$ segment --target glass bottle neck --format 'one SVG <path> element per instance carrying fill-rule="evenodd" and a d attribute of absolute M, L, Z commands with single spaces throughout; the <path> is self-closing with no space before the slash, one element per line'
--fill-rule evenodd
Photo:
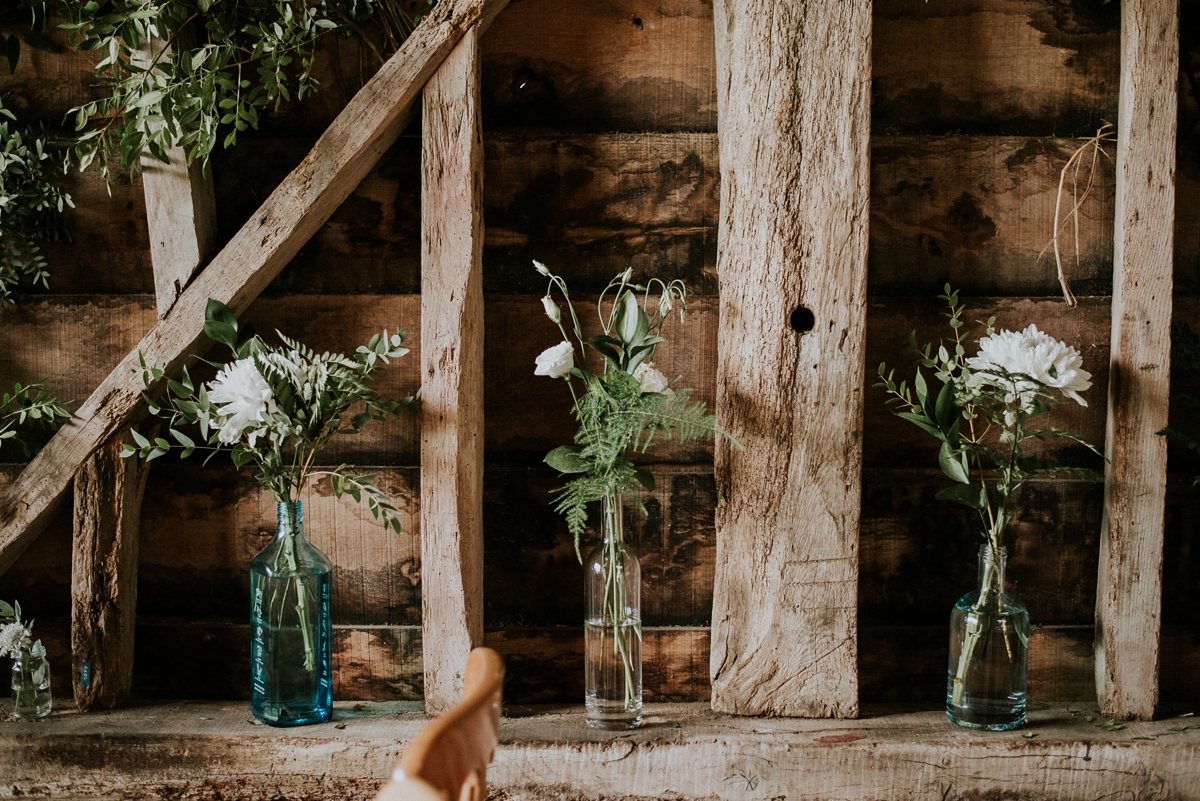
<path fill-rule="evenodd" d="M 616 542 L 623 543 L 623 497 L 618 494 L 603 498 L 601 505 L 601 536 L 604 543 Z"/>
<path fill-rule="evenodd" d="M 993 549 L 991 545 L 980 545 L 978 560 L 979 591 L 981 595 L 990 595 L 1003 594 L 1005 587 L 1006 561 L 1006 548 L 1001 546 L 998 552 Z"/>
<path fill-rule="evenodd" d="M 304 538 L 303 517 L 303 503 L 299 501 L 290 502 L 278 501 L 277 506 L 277 527 L 276 540 L 289 536 Z"/>

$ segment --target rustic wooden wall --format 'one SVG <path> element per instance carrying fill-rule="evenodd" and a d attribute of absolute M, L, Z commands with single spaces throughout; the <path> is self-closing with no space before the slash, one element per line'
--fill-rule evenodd
<path fill-rule="evenodd" d="M 557 478 L 539 459 L 573 434 L 564 387 L 532 375 L 533 357 L 557 338 L 536 299 L 544 289 L 529 260 L 542 259 L 567 275 L 576 293 L 598 292 L 612 273 L 631 264 L 640 275 L 682 276 L 693 294 L 694 313 L 660 353 L 660 366 L 714 401 L 718 173 L 712 10 L 707 0 L 514 0 L 483 38 L 486 344 L 485 639 L 509 658 L 509 701 L 578 701 L 582 685 L 582 578 L 564 526 L 547 504 Z M 1117 116 L 1119 10 L 1090 0 L 891 0 L 876 2 L 867 364 L 903 362 L 902 341 L 913 327 L 925 340 L 943 333 L 935 293 L 948 280 L 968 294 L 971 320 L 996 315 L 1001 326 L 1037 325 L 1079 346 L 1095 379 L 1088 408 L 1065 407 L 1054 416 L 1099 442 L 1103 437 L 1112 263 L 1113 164 L 1102 160 L 1098 186 L 1082 217 L 1079 263 L 1067 267 L 1081 306 L 1064 306 L 1051 257 L 1038 256 L 1049 239 L 1058 171 L 1080 137 Z M 152 470 L 143 511 L 135 691 L 155 697 L 241 697 L 247 695 L 246 563 L 271 535 L 274 506 L 247 474 L 163 460 Z M 865 413 L 859 638 L 862 701 L 915 701 L 935 706 L 944 695 L 947 610 L 974 582 L 977 526 L 968 513 L 933 500 L 942 484 L 927 437 L 887 414 L 881 393 L 870 392 Z M 410 131 L 252 308 L 258 330 L 280 329 L 320 348 L 352 348 L 378 328 L 406 327 L 416 348 L 382 382 L 385 392 L 405 393 L 419 381 L 419 140 Z M 307 498 L 307 531 L 334 561 L 337 698 L 418 699 L 421 692 L 418 430 L 403 418 L 335 444 L 327 458 L 372 468 L 406 511 L 404 535 L 387 534 L 362 510 L 314 488 Z M 142 187 L 123 178 L 109 195 L 92 172 L 75 180 L 77 244 L 47 249 L 56 269 L 52 287 L 0 312 L 0 381 L 47 379 L 65 397 L 81 401 L 155 321 Z M 644 564 L 647 699 L 707 699 L 715 499 L 710 446 L 653 449 L 644 459 L 659 479 L 645 518 L 631 513 L 627 522 Z M 1037 626 L 1031 653 L 1031 694 L 1035 701 L 1094 699 L 1091 647 L 1102 490 L 1073 480 L 1053 480 L 1027 487 L 1010 564 L 1013 592 L 1027 603 Z M 213 161 L 222 242 L 238 229 L 370 73 L 371 61 L 345 40 L 323 54 L 324 89 L 312 102 L 269 119 L 256 137 Z M 1200 514 L 1183 454 L 1174 452 L 1167 513 L 1162 696 L 1168 702 L 1199 699 Z M 37 620 L 61 679 L 67 678 L 70 517 L 64 515 L 0 580 L 0 598 L 18 597 Z M 1199 322 L 1194 296 L 1200 276 L 1200 109 L 1181 77 L 1176 244 L 1177 318 Z M 31 54 L 0 89 L 13 92 L 13 107 L 52 117 L 89 96 L 85 57 Z M 1054 454 L 1070 463 L 1100 466 L 1081 449 L 1066 447 Z M 1200 4 L 1186 0 L 1184 29 Z"/>

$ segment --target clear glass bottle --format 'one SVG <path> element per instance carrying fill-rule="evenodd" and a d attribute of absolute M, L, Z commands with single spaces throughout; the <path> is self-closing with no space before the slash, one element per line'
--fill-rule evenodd
<path fill-rule="evenodd" d="M 1030 629 L 1028 610 L 1005 592 L 1006 550 L 1002 546 L 996 554 L 990 545 L 982 545 L 979 552 L 979 587 L 956 602 L 951 614 L 949 663 L 947 693 L 947 716 L 950 721 L 966 728 L 999 731 L 1009 730 L 1025 724 L 1028 651 Z"/>
<path fill-rule="evenodd" d="M 602 502 L 601 542 L 586 561 L 585 679 L 586 683 L 585 700 L 588 727 L 604 729 L 630 729 L 641 725 L 642 690 L 640 591 L 640 565 L 634 552 L 623 542 L 622 496 L 615 496 Z"/>
<path fill-rule="evenodd" d="M 331 562 L 304 537 L 302 502 L 278 502 L 278 527 L 275 539 L 250 562 L 252 706 L 254 716 L 268 725 L 283 727 L 328 722 L 332 715 L 331 624 Z"/>
<path fill-rule="evenodd" d="M 18 718 L 35 719 L 48 716 L 52 710 L 51 675 L 45 649 L 39 640 L 27 648 L 22 648 L 18 657 L 13 660 L 12 671 L 13 714 Z"/>

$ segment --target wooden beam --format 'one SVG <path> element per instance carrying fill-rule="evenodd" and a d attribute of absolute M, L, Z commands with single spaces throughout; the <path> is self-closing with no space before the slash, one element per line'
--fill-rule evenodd
<path fill-rule="evenodd" d="M 717 551 L 711 665 L 714 710 L 738 714 L 853 717 L 858 713 L 856 619 L 869 183 L 871 4 L 868 0 L 804 0 L 792 4 L 761 0 L 718 0 L 714 7 L 717 42 L 721 188 L 718 269 L 721 285 L 717 419 L 744 447 L 717 444 Z"/>
<path fill-rule="evenodd" d="M 427 84 L 423 94 L 421 330 L 422 396 L 421 449 L 421 548 L 423 647 L 426 710 L 438 715 L 462 700 L 464 672 L 471 649 L 483 643 L 483 544 L 482 511 L 484 437 L 484 314 L 482 280 L 483 215 L 483 155 L 480 92 L 479 29 L 472 27 Z"/>
<path fill-rule="evenodd" d="M 1106 438 L 1106 474 L 1096 613 L 1096 683 L 1102 712 L 1109 717 L 1150 719 L 1158 700 L 1164 510 L 1167 444 L 1157 432 L 1168 424 L 1172 304 L 1176 118 L 1179 44 L 1179 3 L 1175 0 L 1126 0 L 1122 4 L 1121 81 L 1116 174 L 1115 233 L 1111 349 Z"/>
<path fill-rule="evenodd" d="M 705 705 L 672 703 L 654 707 L 655 725 L 617 735 L 596 733 L 581 725 L 581 709 L 544 709 L 500 720 L 500 739 L 487 779 L 496 796 L 537 801 L 564 799 L 653 798 L 728 800 L 783 798 L 870 801 L 886 798 L 938 801 L 948 798 L 1089 801 L 1102 798 L 1143 798 L 1196 799 L 1200 741 L 1195 733 L 1165 734 L 1167 722 L 1137 723 L 1109 732 L 1086 720 L 1095 713 L 1077 704 L 1060 704 L 1029 712 L 1034 739 L 963 732 L 949 725 L 940 711 L 879 715 L 860 721 L 733 720 L 713 714 Z M 329 801 L 368 797 L 387 780 L 397 756 L 428 722 L 411 702 L 337 703 L 334 715 L 345 727 L 313 726 L 300 731 L 249 725 L 244 701 L 187 701 L 152 705 L 89 716 L 56 715 L 49 726 L 0 720 L 0 769 L 8 796 L 25 798 L 136 799 L 150 797 L 269 798 Z"/>
<path fill-rule="evenodd" d="M 210 254 L 216 239 L 216 208 L 211 170 L 205 169 L 205 160 L 198 159 L 189 166 L 184 148 L 175 146 L 166 151 L 169 161 L 165 164 L 147 151 L 140 158 L 141 177 L 145 201 L 156 298 L 159 317 L 164 317 L 183 292 L 202 263 Z M 135 56 L 142 66 L 151 66 L 165 55 L 166 43 L 154 36 Z M 188 26 L 181 34 L 194 40 L 193 26 Z"/>
<path fill-rule="evenodd" d="M 71 589 L 72 604 L 71 637 L 73 687 L 76 704 L 81 711 L 120 706 L 129 700 L 132 684 L 140 511 L 150 465 L 137 459 L 121 459 L 121 445 L 129 438 L 127 433 L 112 438 L 77 470 L 74 483 L 75 494 Z"/>
<path fill-rule="evenodd" d="M 414 113 L 418 92 L 471 26 L 486 27 L 508 0 L 454 0 L 437 4 L 400 49 L 350 102 L 306 157 L 187 289 L 167 315 L 116 368 L 0 498 L 0 573 L 8 569 L 59 507 L 73 475 L 86 459 L 142 409 L 142 383 L 138 368 L 139 352 L 149 364 L 162 364 L 169 374 L 175 372 L 189 355 L 204 350 L 208 343 L 203 336 L 204 310 L 209 297 L 220 301 L 242 313 L 343 201 L 400 134 Z"/>

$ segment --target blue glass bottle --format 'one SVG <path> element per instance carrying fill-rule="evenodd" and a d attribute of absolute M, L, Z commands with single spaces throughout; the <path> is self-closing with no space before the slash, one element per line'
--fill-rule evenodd
<path fill-rule="evenodd" d="M 996 552 L 987 544 L 979 551 L 979 587 L 956 602 L 951 614 L 950 649 L 947 689 L 947 716 L 950 721 L 965 728 L 995 731 L 1010 730 L 1025 724 L 1028 652 L 1030 629 L 1028 610 L 1005 591 L 1006 550 L 1002 547 Z"/>
<path fill-rule="evenodd" d="M 278 527 L 275 539 L 250 562 L 252 706 L 254 716 L 268 725 L 283 727 L 328 722 L 332 715 L 331 624 L 331 562 L 304 537 L 302 502 L 278 502 Z"/>

